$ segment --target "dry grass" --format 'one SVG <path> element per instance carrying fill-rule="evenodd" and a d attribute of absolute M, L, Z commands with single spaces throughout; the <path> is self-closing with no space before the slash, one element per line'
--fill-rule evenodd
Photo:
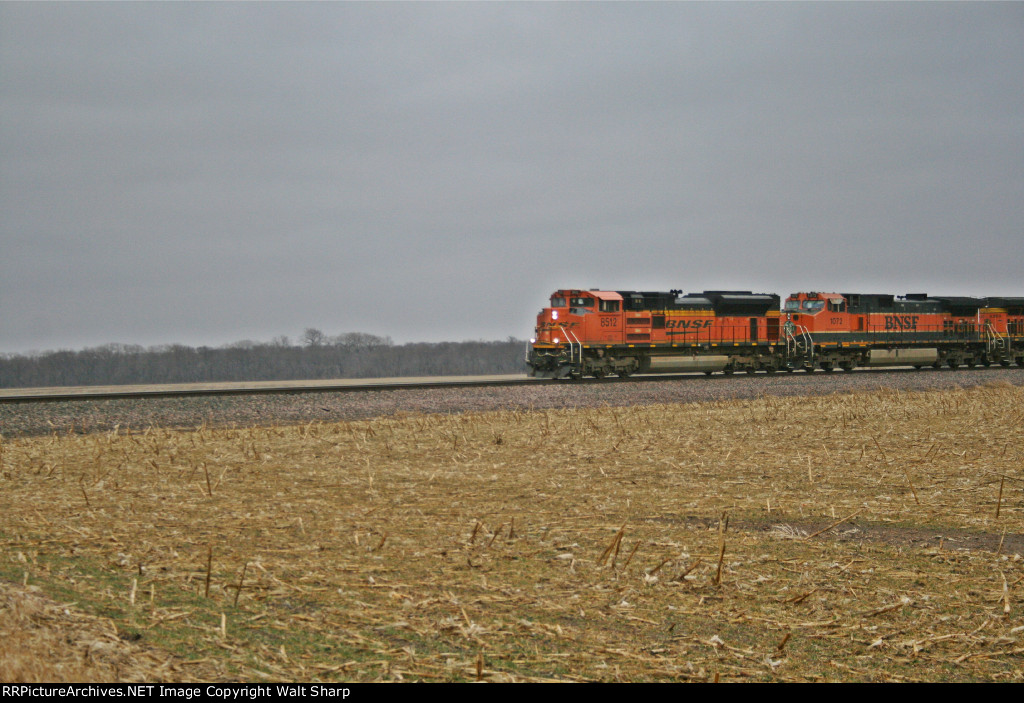
<path fill-rule="evenodd" d="M 0 592 L 0 634 L 20 628 L 36 641 L 0 645 L 0 680 L 98 679 L 381 680 L 1018 680 L 1024 677 L 1024 562 L 1019 554 L 1024 523 L 1024 389 L 1007 385 L 933 393 L 890 392 L 809 398 L 764 398 L 694 405 L 407 416 L 370 421 L 234 430 L 120 432 L 7 440 L 0 444 L 0 576 L 19 585 Z M 54 637 L 64 612 L 101 628 L 116 646 L 146 648 L 143 663 L 129 671 L 86 657 L 88 637 Z M 39 661 L 5 669 L 12 646 Z M 24 606 L 25 599 L 44 595 L 52 605 Z M 958 550 L 985 537 L 988 549 Z"/>
<path fill-rule="evenodd" d="M 215 679 L 222 674 L 216 663 L 186 660 L 131 640 L 142 638 L 125 637 L 113 620 L 83 613 L 73 604 L 60 604 L 40 595 L 36 586 L 23 587 L 0 581 L 0 682 L 48 683 L 142 682 L 153 680 L 172 682 L 195 680 L 199 678 Z"/>

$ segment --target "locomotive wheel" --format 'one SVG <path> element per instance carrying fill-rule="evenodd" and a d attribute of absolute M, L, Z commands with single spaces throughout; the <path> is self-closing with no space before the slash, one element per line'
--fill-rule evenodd
<path fill-rule="evenodd" d="M 975 368 L 977 364 L 974 358 L 970 359 L 965 362 L 967 367 L 971 369 Z"/>
<path fill-rule="evenodd" d="M 830 373 L 834 371 L 834 366 L 833 362 L 821 362 L 820 367 L 825 371 Z"/>
<path fill-rule="evenodd" d="M 772 374 L 776 373 L 777 369 L 773 366 L 768 366 L 764 369 L 767 374 Z"/>
<path fill-rule="evenodd" d="M 999 360 L 1000 365 L 1004 367 L 1007 367 L 1011 365 L 1011 361 L 1008 359 L 1004 359 Z"/>
<path fill-rule="evenodd" d="M 951 359 L 949 360 L 948 360 L 947 364 L 949 368 L 955 370 L 959 365 L 958 361 Z"/>
<path fill-rule="evenodd" d="M 604 378 L 606 374 L 604 369 L 594 369 L 591 373 L 592 377 L 599 380 Z"/>
<path fill-rule="evenodd" d="M 813 366 L 806 366 L 802 368 L 802 370 L 808 373 L 813 373 L 815 369 L 814 368 Z"/>
<path fill-rule="evenodd" d="M 730 367 L 728 367 L 722 370 L 725 375 L 732 375 L 734 372 L 734 368 Z"/>
<path fill-rule="evenodd" d="M 845 361 L 840 363 L 840 368 L 845 372 L 850 372 L 855 368 L 853 362 Z"/>
<path fill-rule="evenodd" d="M 751 366 L 746 368 L 746 373 L 750 375 L 754 375 L 757 371 L 756 367 Z"/>
<path fill-rule="evenodd" d="M 942 361 L 935 361 L 931 366 L 935 369 L 941 369 L 942 365 Z"/>

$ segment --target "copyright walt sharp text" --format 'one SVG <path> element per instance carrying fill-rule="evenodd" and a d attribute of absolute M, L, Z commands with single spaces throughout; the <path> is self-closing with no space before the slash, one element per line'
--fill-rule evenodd
<path fill-rule="evenodd" d="M 168 699 L 218 699 L 222 701 L 249 700 L 274 697 L 296 698 L 313 697 L 346 700 L 352 692 L 347 686 L 322 684 L 254 685 L 204 685 L 200 686 L 182 685 L 42 685 L 0 685 L 0 697 L 60 698 L 67 697 L 156 697 Z"/>

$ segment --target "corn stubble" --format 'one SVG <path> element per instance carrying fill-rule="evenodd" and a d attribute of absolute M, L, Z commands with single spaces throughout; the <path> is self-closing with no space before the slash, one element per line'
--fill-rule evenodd
<path fill-rule="evenodd" d="M 0 680 L 686 681 L 805 680 L 1020 680 L 1024 675 L 1024 562 L 1019 554 L 1024 516 L 1024 388 L 996 386 L 921 394 L 889 391 L 807 398 L 763 398 L 690 405 L 403 416 L 367 421 L 238 429 L 120 431 L 4 440 L 0 456 L 0 577 Z M 991 547 L 963 550 L 970 536 L 989 536 Z"/>

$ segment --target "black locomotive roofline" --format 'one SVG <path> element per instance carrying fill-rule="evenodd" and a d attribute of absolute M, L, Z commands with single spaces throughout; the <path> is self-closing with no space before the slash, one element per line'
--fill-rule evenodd
<path fill-rule="evenodd" d="M 614 291 L 623 297 L 625 310 L 636 311 L 659 310 L 713 310 L 718 316 L 760 316 L 773 309 L 779 309 L 781 298 L 776 294 L 745 291 L 714 290 L 685 294 L 680 290 L 667 291 Z M 1024 309 L 1024 297 L 977 297 L 930 295 L 923 293 L 910 293 L 904 296 L 844 292 L 838 294 L 847 300 L 849 312 L 864 314 L 875 312 L 947 312 L 959 316 L 975 315 L 979 310 L 989 308 L 1005 309 L 1011 314 L 1020 314 Z"/>
<path fill-rule="evenodd" d="M 983 298 L 958 296 L 932 296 L 922 293 L 909 294 L 899 297 L 888 294 L 873 294 L 839 293 L 847 300 L 849 312 L 863 314 L 878 312 L 947 312 L 953 315 L 966 317 L 977 314 L 979 310 L 990 308 L 1006 309 L 1010 314 L 1020 314 L 1024 307 L 1024 297 L 987 297 Z"/>
<path fill-rule="evenodd" d="M 1024 314 L 1024 297 L 990 297 L 986 299 L 987 307 L 1005 309 L 1010 315 L 1020 315 Z"/>
<path fill-rule="evenodd" d="M 663 310 L 711 310 L 718 316 L 763 316 L 770 310 L 779 310 L 780 296 L 773 294 L 755 294 L 750 291 L 705 291 L 700 294 L 691 294 L 683 295 L 681 291 L 673 290 L 668 292 L 615 291 L 623 298 L 625 310 L 632 311 Z"/>

